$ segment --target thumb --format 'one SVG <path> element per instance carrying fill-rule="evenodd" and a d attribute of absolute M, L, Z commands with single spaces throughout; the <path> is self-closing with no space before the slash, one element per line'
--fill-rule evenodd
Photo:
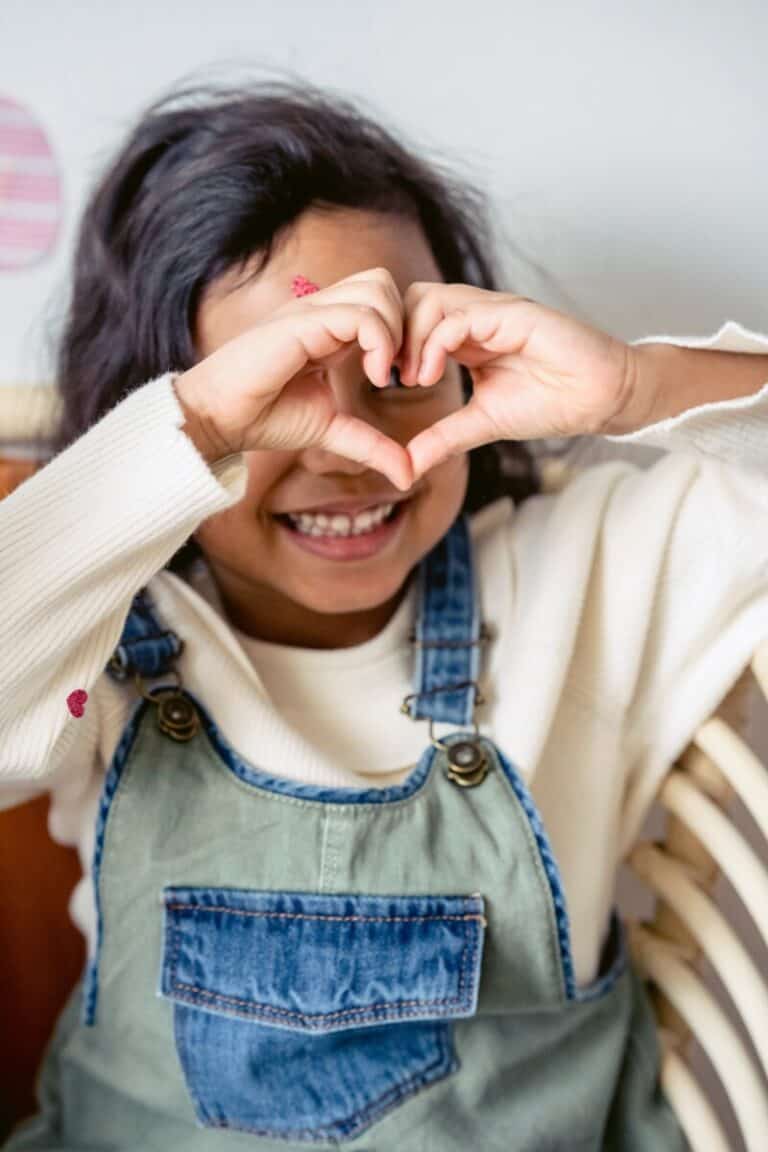
<path fill-rule="evenodd" d="M 399 444 L 363 420 L 345 413 L 337 412 L 321 437 L 320 446 L 329 451 L 364 465 L 386 475 L 400 490 L 405 491 L 411 487 L 414 478 L 411 460 L 407 450 Z"/>
<path fill-rule="evenodd" d="M 426 472 L 449 457 L 463 453 L 498 438 L 498 433 L 485 413 L 471 401 L 466 406 L 443 418 L 421 432 L 409 442 L 406 449 L 412 466 L 414 482 Z"/>

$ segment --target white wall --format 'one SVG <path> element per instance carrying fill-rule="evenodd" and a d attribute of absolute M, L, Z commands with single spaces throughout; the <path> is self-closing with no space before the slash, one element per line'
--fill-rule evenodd
<path fill-rule="evenodd" d="M 36 111 L 51 134 L 63 167 L 68 219 L 56 258 L 33 269 L 0 276 L 0 383 L 42 378 L 46 371 L 41 345 L 43 305 L 61 298 L 76 217 L 88 184 L 142 104 L 191 71 L 225 62 L 242 71 L 281 66 L 369 100 L 369 106 L 431 147 L 447 151 L 494 194 L 506 235 L 510 286 L 586 317 L 624 338 L 664 331 L 709 332 L 729 317 L 757 327 L 768 327 L 768 269 L 765 212 L 768 196 L 766 141 L 768 6 L 760 0 L 644 0 L 640 2 L 474 0 L 473 4 L 400 0 L 290 0 L 282 5 L 255 0 L 102 2 L 4 0 L 0 7 L 0 90 Z"/>

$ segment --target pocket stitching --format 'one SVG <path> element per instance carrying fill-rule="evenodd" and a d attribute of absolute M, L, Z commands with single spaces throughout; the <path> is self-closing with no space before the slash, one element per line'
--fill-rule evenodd
<path fill-rule="evenodd" d="M 349 1018 L 374 1020 L 387 1019 L 394 1013 L 407 1017 L 418 1015 L 419 1010 L 428 1007 L 444 1014 L 452 1006 L 468 1007 L 465 991 L 465 980 L 468 967 L 474 966 L 479 940 L 479 931 L 474 931 L 464 942 L 460 963 L 457 996 L 429 1000 L 421 999 L 380 1003 L 309 1016 L 295 1011 L 237 997 L 233 997 L 179 981 L 176 976 L 181 940 L 180 917 L 175 917 L 171 963 L 171 985 L 181 1001 L 198 1007 L 200 998 L 222 1004 L 238 1005 L 247 1008 L 248 1012 L 233 1012 L 239 1018 L 268 1020 L 270 1016 L 301 1022 L 308 1030 L 321 1030 L 324 1022 Z M 480 913 L 379 917 L 373 916 L 294 913 L 236 909 L 218 906 L 186 904 L 175 902 L 165 905 L 170 910 L 187 911 L 195 915 L 201 911 L 224 912 L 234 915 L 268 918 L 371 922 L 475 921 L 483 924 L 484 918 Z"/>
<path fill-rule="evenodd" d="M 233 908 L 222 905 L 205 905 L 189 903 L 173 902 L 165 906 L 172 910 L 190 911 L 194 913 L 206 911 L 242 916 L 265 918 L 303 919 L 316 920 L 375 922 L 396 922 L 466 920 L 482 921 L 483 917 L 480 913 L 444 914 L 433 914 L 406 916 L 389 916 L 337 915 L 325 913 L 311 914 L 307 913 L 280 912 L 268 910 L 254 910 Z"/>
<path fill-rule="evenodd" d="M 276 1129 L 239 1126 L 222 1121 L 211 1121 L 209 1127 L 233 1131 L 241 1131 L 270 1138 L 322 1142 L 353 1139 L 373 1123 L 395 1107 L 400 1101 L 414 1096 L 458 1070 L 459 1065 L 448 1039 L 449 1025 L 436 1025 L 437 1038 L 440 1054 L 438 1059 L 422 1070 L 390 1089 L 367 1107 L 353 1113 L 344 1120 L 336 1123 L 345 1129 L 343 1135 L 339 1136 L 338 1127 L 328 1127 L 309 1129 L 296 1129 L 285 1132 Z M 443 1067 L 445 1071 L 427 1080 L 430 1073 Z"/>

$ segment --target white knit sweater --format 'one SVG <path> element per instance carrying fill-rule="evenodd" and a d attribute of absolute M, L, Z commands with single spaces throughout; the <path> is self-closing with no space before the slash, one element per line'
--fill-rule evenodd
<path fill-rule="evenodd" d="M 613 892 L 616 866 L 640 828 L 662 773 L 739 675 L 760 640 L 768 637 L 768 382 L 755 396 L 699 407 L 613 442 L 652 445 L 667 452 L 647 470 L 616 460 L 588 469 L 559 494 L 534 497 L 517 509 L 501 499 L 472 517 L 484 611 L 497 637 L 489 652 L 481 728 L 510 756 L 534 792 L 561 869 L 570 914 L 577 980 L 593 977 Z M 78 846 L 85 874 L 72 899 L 72 914 L 92 945 L 94 924 L 90 868 L 96 806 L 105 769 L 138 697 L 133 685 L 119 685 L 103 673 L 136 590 L 148 583 L 163 619 L 186 641 L 179 665 L 184 684 L 204 701 L 229 743 L 247 760 L 265 771 L 317 784 L 389 785 L 404 778 L 426 746 L 426 727 L 399 713 L 400 702 L 411 686 L 411 652 L 407 635 L 414 604 L 411 592 L 382 632 L 360 646 L 328 651 L 283 647 L 244 636 L 230 627 L 204 561 L 186 582 L 161 568 L 202 520 L 240 500 L 246 487 L 244 459 L 208 467 L 181 428 L 184 421 L 169 375 L 135 390 L 80 439 L 0 503 L 0 805 L 7 806 L 44 789 L 51 791 L 50 833 L 57 841 Z M 648 337 L 682 345 L 767 353 L 768 338 L 729 322 L 711 339 Z M 78 687 L 90 694 L 82 718 L 72 717 L 66 699 Z"/>

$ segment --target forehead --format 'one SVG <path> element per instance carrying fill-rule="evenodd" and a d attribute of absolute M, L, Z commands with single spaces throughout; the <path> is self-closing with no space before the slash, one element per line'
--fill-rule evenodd
<path fill-rule="evenodd" d="M 233 269 L 209 285 L 201 300 L 196 319 L 195 338 L 199 353 L 204 356 L 258 322 L 292 298 L 292 280 L 299 274 L 323 288 L 349 276 L 374 267 L 384 267 L 389 270 L 401 294 L 415 281 L 440 281 L 442 277 L 419 224 L 402 216 L 342 209 L 326 210 L 310 209 L 297 220 L 274 247 L 269 261 L 262 271 L 253 275 L 259 263 L 255 260 L 244 269 Z"/>

